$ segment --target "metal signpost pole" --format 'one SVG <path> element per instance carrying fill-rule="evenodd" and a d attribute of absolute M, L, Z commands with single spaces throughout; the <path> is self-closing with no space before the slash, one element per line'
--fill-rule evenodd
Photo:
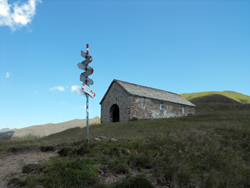
<path fill-rule="evenodd" d="M 86 53 L 83 51 L 81 51 L 81 56 L 86 59 L 80 63 L 77 64 L 78 68 L 83 70 L 86 72 L 81 73 L 80 77 L 80 81 L 82 81 L 83 82 L 81 90 L 76 92 L 80 95 L 86 95 L 86 119 L 87 137 L 87 143 L 89 143 L 89 96 L 93 98 L 94 96 L 95 98 L 95 93 L 90 87 L 90 85 L 93 85 L 94 83 L 92 79 L 88 78 L 89 75 L 93 74 L 94 70 L 93 68 L 88 66 L 88 64 L 92 62 L 92 56 L 89 55 L 89 46 L 87 43 L 86 48 Z"/>
<path fill-rule="evenodd" d="M 87 143 L 89 143 L 89 104 L 88 95 L 86 92 L 86 120 L 87 134 Z M 87 44 L 86 47 L 86 53 L 88 57 L 89 54 L 89 44 Z M 88 85 L 87 80 L 85 82 L 86 85 Z M 89 76 L 85 77 L 88 78 L 88 77 Z"/>
<path fill-rule="evenodd" d="M 89 143 L 89 105 L 88 94 L 86 94 L 86 120 L 87 134 L 87 143 Z"/>

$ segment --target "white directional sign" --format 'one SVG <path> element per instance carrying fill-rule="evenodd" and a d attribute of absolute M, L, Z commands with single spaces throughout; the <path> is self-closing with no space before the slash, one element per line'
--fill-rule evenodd
<path fill-rule="evenodd" d="M 86 96 L 86 94 L 81 88 L 77 88 L 76 91 L 78 95 L 82 96 Z"/>
<path fill-rule="evenodd" d="M 90 87 L 83 83 L 82 86 L 82 90 L 86 93 L 91 97 L 93 97 L 91 98 L 95 97 L 95 93 Z"/>

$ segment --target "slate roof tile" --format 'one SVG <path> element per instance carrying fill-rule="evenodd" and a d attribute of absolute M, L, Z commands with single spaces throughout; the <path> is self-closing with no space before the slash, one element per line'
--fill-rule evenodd
<path fill-rule="evenodd" d="M 154 99 L 162 101 L 166 101 L 190 106 L 195 106 L 195 105 L 191 103 L 191 102 L 179 95 L 178 94 L 169 92 L 162 90 L 152 88 L 134 84 L 118 80 L 115 80 L 111 83 L 116 82 L 124 88 L 128 93 L 128 94 L 138 96 L 147 98 L 152 99 Z"/>

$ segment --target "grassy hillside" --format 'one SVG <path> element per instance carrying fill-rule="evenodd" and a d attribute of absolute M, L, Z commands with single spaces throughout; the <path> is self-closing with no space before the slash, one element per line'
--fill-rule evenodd
<path fill-rule="evenodd" d="M 208 103 L 216 103 L 233 104 L 241 104 L 241 103 L 234 100 L 230 98 L 223 95 L 215 94 L 211 94 L 213 95 L 208 95 L 200 97 L 195 97 L 197 98 L 190 99 L 190 102 L 194 103 L 192 104 Z"/>
<path fill-rule="evenodd" d="M 194 98 L 206 96 L 211 95 L 217 94 L 225 96 L 234 100 L 241 103 L 246 104 L 250 104 L 250 96 L 239 93 L 232 91 L 225 91 L 219 92 L 215 91 L 212 91 L 208 92 L 203 92 L 191 93 L 187 93 L 179 94 L 188 100 L 194 99 Z"/>
<path fill-rule="evenodd" d="M 28 173 L 24 174 L 23 179 L 15 178 L 10 179 L 10 184 L 21 185 L 28 187 L 35 187 L 35 185 L 41 185 L 45 187 L 92 187 L 96 188 L 155 187 L 159 188 L 166 187 L 225 187 L 229 188 L 242 187 L 250 187 L 250 165 L 250 105 L 224 104 L 200 104 L 196 106 L 197 115 L 186 117 L 155 120 L 148 120 L 102 124 L 90 126 L 90 143 L 86 144 L 84 140 L 86 137 L 86 128 L 78 129 L 75 128 L 61 133 L 61 135 L 55 135 L 57 142 L 41 140 L 34 141 L 33 145 L 56 147 L 60 156 L 42 164 L 33 164 L 33 166 L 25 165 L 24 169 L 30 169 Z M 0 150 L 11 151 L 14 141 L 10 141 L 1 143 Z M 106 136 L 100 141 L 95 141 L 94 139 L 101 136 Z M 24 142 L 17 147 L 27 147 Z M 113 137 L 118 141 L 110 141 Z"/>

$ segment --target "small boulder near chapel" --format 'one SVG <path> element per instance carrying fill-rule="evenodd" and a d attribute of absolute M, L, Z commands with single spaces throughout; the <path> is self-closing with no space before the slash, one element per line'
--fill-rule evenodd
<path fill-rule="evenodd" d="M 175 117 L 180 117 L 190 115 L 195 113 L 195 105 L 190 102 L 181 96 L 177 94 L 165 91 L 143 86 L 130 83 L 114 79 L 101 101 L 101 123 L 115 122 L 124 121 L 128 121 L 138 119 L 157 119 Z"/>

